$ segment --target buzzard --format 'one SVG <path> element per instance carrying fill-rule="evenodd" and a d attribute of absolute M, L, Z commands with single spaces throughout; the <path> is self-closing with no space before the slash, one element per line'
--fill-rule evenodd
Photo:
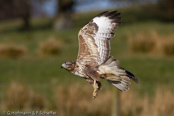
<path fill-rule="evenodd" d="M 133 81 L 138 82 L 138 80 L 133 74 L 121 67 L 118 60 L 117 60 L 112 56 L 110 56 L 110 41 L 114 36 L 114 35 L 113 31 L 118 28 L 121 24 L 120 19 L 121 21 L 120 13 L 117 13 L 117 11 L 113 11 L 111 12 L 105 11 L 94 18 L 87 24 L 83 27 L 80 30 L 78 34 L 79 46 L 79 50 L 78 54 L 77 59 L 76 61 L 70 61 L 63 63 L 61 67 L 72 73 L 85 79 L 92 85 L 94 89 L 93 94 L 94 99 L 97 95 L 97 91 L 101 88 L 100 78 L 106 79 L 109 82 L 123 92 L 128 90 L 129 89 L 130 79 L 135 80 Z"/>

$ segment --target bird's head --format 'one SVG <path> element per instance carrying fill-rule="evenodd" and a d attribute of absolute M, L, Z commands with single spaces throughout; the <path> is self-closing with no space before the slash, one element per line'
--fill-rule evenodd
<path fill-rule="evenodd" d="M 64 63 L 63 63 L 61 67 L 62 68 L 63 68 L 71 72 L 72 71 L 73 71 L 75 66 L 75 62 L 73 61 L 69 61 Z"/>

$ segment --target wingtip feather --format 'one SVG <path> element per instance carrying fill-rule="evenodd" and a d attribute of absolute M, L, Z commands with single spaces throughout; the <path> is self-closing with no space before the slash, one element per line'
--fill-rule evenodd
<path fill-rule="evenodd" d="M 134 82 L 138 83 L 138 80 L 131 72 L 127 71 L 126 72 L 129 78 L 131 78 Z"/>
<path fill-rule="evenodd" d="M 108 11 L 105 11 L 101 13 L 96 16 L 97 17 L 103 16 L 104 15 L 108 13 Z"/>
<path fill-rule="evenodd" d="M 105 11 L 97 15 L 96 17 L 99 17 L 104 16 L 109 18 L 110 20 L 111 18 L 113 23 L 118 21 L 121 20 L 121 17 L 117 17 L 120 16 L 121 13 L 118 13 L 116 9 L 115 11 L 109 12 L 110 11 Z"/>

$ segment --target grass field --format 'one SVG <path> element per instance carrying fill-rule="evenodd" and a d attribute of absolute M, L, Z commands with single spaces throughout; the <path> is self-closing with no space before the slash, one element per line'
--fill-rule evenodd
<path fill-rule="evenodd" d="M 109 115 L 110 113 L 112 98 L 112 86 L 104 80 L 102 79 L 103 87 L 99 94 L 99 100 L 92 100 L 92 87 L 83 79 L 77 77 L 60 68 L 61 64 L 66 61 L 72 61 L 76 59 L 78 51 L 78 43 L 77 36 L 79 29 L 98 13 L 88 13 L 88 15 L 84 14 L 77 14 L 73 29 L 58 31 L 52 30 L 51 25 L 52 19 L 32 19 L 33 31 L 23 32 L 19 30 L 21 23 L 17 18 L 17 20 L 0 22 L 0 45 L 21 45 L 27 48 L 25 55 L 23 57 L 14 59 L 12 58 L 0 58 L 0 109 L 5 110 L 13 109 L 17 110 L 19 109 L 26 110 L 30 109 L 37 110 L 35 109 L 48 110 L 53 109 L 59 112 L 61 116 L 68 115 L 78 115 L 82 114 L 87 116 L 100 115 Z M 173 76 L 174 74 L 174 60 L 173 56 L 167 56 L 163 54 L 153 53 L 141 53 L 130 52 L 130 44 L 128 40 L 130 34 L 134 37 L 137 33 L 147 37 L 151 31 L 155 31 L 158 35 L 158 37 L 172 35 L 174 28 L 174 23 L 164 23 L 157 21 L 142 21 L 144 22 L 132 23 L 130 24 L 126 23 L 121 26 L 115 31 L 116 35 L 111 41 L 111 55 L 120 61 L 121 66 L 133 73 L 139 80 L 139 84 L 132 83 L 130 89 L 131 89 L 130 93 L 135 92 L 137 96 L 142 96 L 136 99 L 144 98 L 148 96 L 148 100 L 155 99 L 157 96 L 155 91 L 159 88 L 166 88 L 171 95 L 174 90 L 173 84 L 174 80 Z M 32 96 L 37 101 L 32 104 L 39 104 L 37 100 L 44 99 L 39 102 L 45 103 L 37 107 L 25 107 L 25 104 L 20 107 L 9 107 L 7 101 L 11 99 L 10 94 L 12 97 L 11 91 L 18 94 L 23 94 L 30 95 L 31 93 L 38 94 L 38 96 Z M 43 56 L 38 53 L 40 43 L 49 39 L 50 38 L 54 38 L 61 43 L 59 55 L 49 56 Z M 99 109 L 96 108 L 95 111 L 89 108 L 87 103 L 88 101 L 92 104 L 97 107 L 103 105 L 99 101 L 103 99 L 106 104 L 108 98 L 108 109 L 100 113 L 99 114 Z M 82 104 L 81 112 L 78 114 L 72 106 L 78 102 L 77 98 L 83 99 L 77 106 L 79 109 Z M 146 110 L 134 109 L 132 116 L 138 112 Z M 129 115 L 122 109 L 122 115 L 127 116 Z M 22 88 L 20 93 L 14 91 L 20 88 Z M 67 105 L 60 101 L 65 100 Z M 75 99 L 74 95 L 80 95 Z M 12 102 L 20 100 L 16 98 Z M 82 96 L 84 92 L 87 97 Z M 12 87 L 17 88 L 11 90 Z M 76 87 L 73 91 L 72 87 Z M 69 114 L 64 113 L 69 111 Z M 70 96 L 69 99 L 66 95 Z M 77 102 L 72 102 L 74 100 Z M 86 106 L 82 106 L 86 104 Z"/>

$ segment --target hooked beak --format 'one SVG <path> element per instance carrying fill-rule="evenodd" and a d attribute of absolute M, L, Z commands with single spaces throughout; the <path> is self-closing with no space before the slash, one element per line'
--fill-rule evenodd
<path fill-rule="evenodd" d="M 65 63 L 64 62 L 61 66 L 61 68 L 64 68 L 65 67 Z"/>

